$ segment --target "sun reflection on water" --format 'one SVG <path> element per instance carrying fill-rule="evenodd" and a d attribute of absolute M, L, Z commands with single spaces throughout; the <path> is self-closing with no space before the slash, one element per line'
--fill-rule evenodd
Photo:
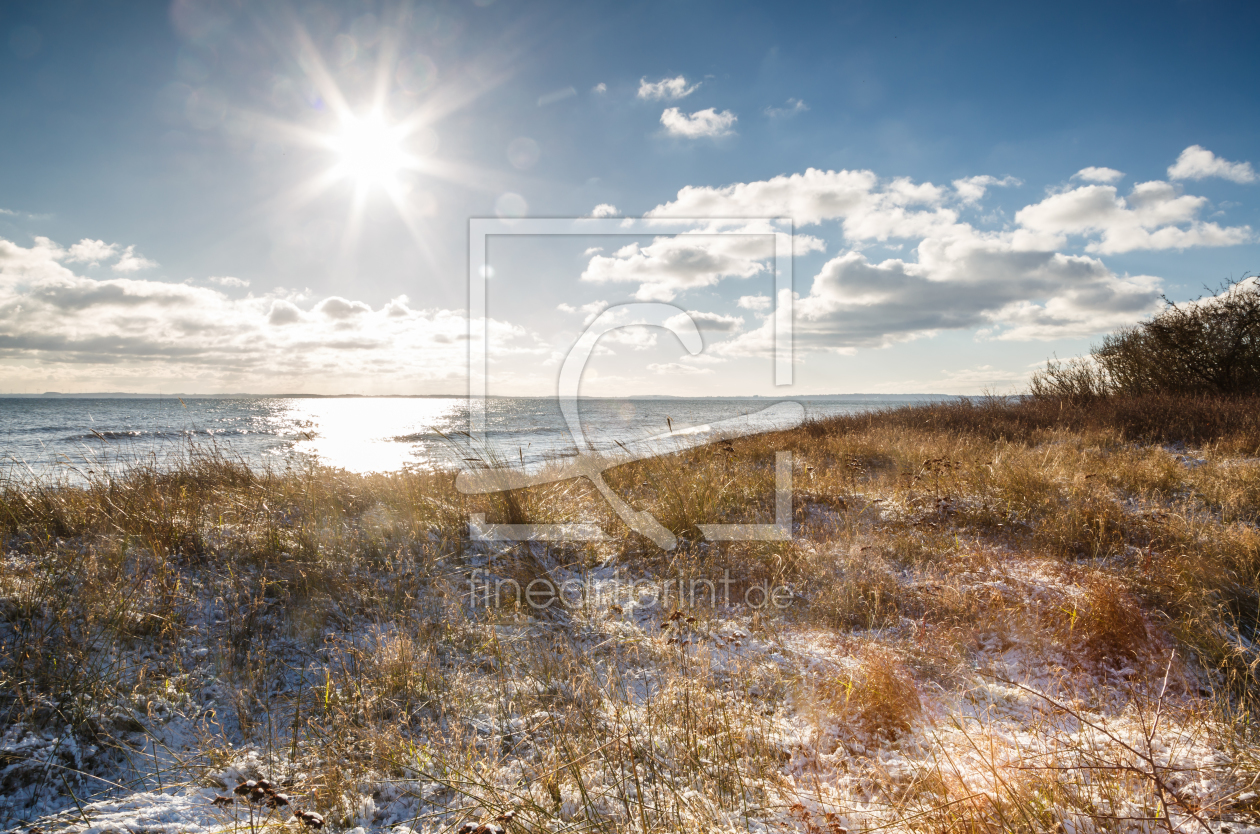
<path fill-rule="evenodd" d="M 440 450 L 435 450 L 434 430 L 447 432 L 463 428 L 466 417 L 466 400 L 454 398 L 287 399 L 271 418 L 278 424 L 286 426 L 294 441 L 290 451 L 311 456 L 323 464 L 359 473 L 392 471 L 441 463 Z"/>

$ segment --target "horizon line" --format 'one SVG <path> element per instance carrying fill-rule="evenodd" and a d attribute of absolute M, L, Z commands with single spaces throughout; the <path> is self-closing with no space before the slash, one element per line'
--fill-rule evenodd
<path fill-rule="evenodd" d="M 179 392 L 167 393 L 107 391 L 99 392 L 69 392 L 48 391 L 40 393 L 28 393 L 12 392 L 0 393 L 0 399 L 11 398 L 34 399 L 112 398 L 129 399 L 167 399 L 267 398 L 284 399 L 319 398 L 324 399 L 347 398 L 375 399 L 379 398 L 468 399 L 468 394 L 439 393 L 435 394 L 367 394 L 347 393 L 327 394 L 294 392 L 278 393 L 227 392 L 221 393 L 191 393 Z M 579 395 L 578 399 L 587 400 L 667 399 L 781 399 L 835 397 L 866 398 L 943 397 L 947 398 L 986 396 L 984 392 L 967 394 L 949 394 L 937 392 L 916 392 L 894 393 L 854 392 L 850 393 L 821 393 L 785 395 L 745 394 L 703 395 L 636 394 L 617 396 Z M 551 399 L 556 395 L 517 395 L 487 394 L 487 399 Z"/>

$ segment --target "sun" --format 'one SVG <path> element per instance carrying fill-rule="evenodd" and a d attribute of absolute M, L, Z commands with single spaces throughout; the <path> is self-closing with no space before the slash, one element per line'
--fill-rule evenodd
<path fill-rule="evenodd" d="M 340 131 L 329 139 L 329 145 L 338 157 L 337 173 L 352 180 L 361 187 L 375 185 L 388 189 L 397 184 L 399 174 L 408 164 L 408 159 L 402 148 L 404 130 L 389 126 L 380 114 L 374 113 L 364 117 L 349 115 L 343 119 Z"/>

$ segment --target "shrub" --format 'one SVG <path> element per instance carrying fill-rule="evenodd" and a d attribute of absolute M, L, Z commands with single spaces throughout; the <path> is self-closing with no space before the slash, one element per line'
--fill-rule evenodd
<path fill-rule="evenodd" d="M 1236 395 L 1260 392 L 1260 284 L 1254 278 L 1224 285 L 1216 296 L 1179 305 L 1170 303 L 1167 309 L 1150 321 L 1108 336 L 1093 353 L 1116 390 L 1132 394 L 1158 393 Z"/>
<path fill-rule="evenodd" d="M 1216 295 L 1179 305 L 1164 299 L 1168 306 L 1153 319 L 1106 336 L 1100 346 L 1093 347 L 1090 358 L 1048 362 L 1046 368 L 1032 377 L 1029 393 L 1035 397 L 1063 398 L 1076 402 L 1092 400 L 1112 394 L 1141 395 L 1158 394 L 1236 396 L 1260 393 L 1260 282 L 1254 277 L 1224 284 Z"/>

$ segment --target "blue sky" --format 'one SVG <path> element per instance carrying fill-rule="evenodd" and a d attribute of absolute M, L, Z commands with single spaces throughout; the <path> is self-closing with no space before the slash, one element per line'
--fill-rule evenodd
<path fill-rule="evenodd" d="M 797 225 L 795 386 L 775 389 L 766 352 L 770 286 L 765 238 L 746 225 L 744 237 L 682 244 L 673 239 L 506 241 L 491 244 L 492 390 L 547 394 L 565 350 L 603 306 L 639 299 L 674 304 L 699 318 L 707 350 L 691 358 L 664 332 L 627 330 L 609 339 L 588 370 L 587 393 L 809 393 L 1014 390 L 1045 357 L 1081 354 L 1104 333 L 1157 311 L 1161 291 L 1177 301 L 1260 266 L 1258 54 L 1252 41 L 1260 16 L 1255 3 L 957 4 L 524 3 L 513 0 L 437 3 L 303 3 L 178 0 L 173 3 L 5 3 L 0 17 L 0 389 L 432 393 L 463 390 L 467 295 L 468 217 L 684 214 L 695 217 L 793 217 Z"/>

